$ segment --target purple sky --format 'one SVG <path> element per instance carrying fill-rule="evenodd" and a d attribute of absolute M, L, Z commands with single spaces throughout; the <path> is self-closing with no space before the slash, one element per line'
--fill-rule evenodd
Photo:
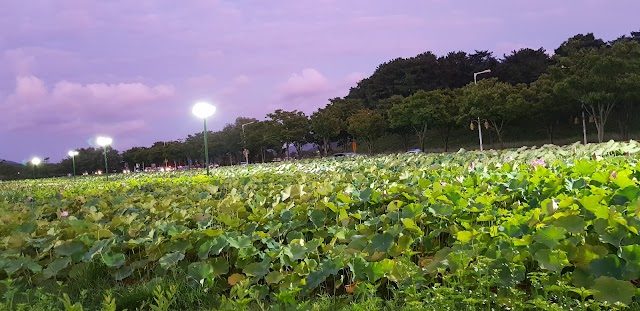
<path fill-rule="evenodd" d="M 100 134 L 113 136 L 115 148 L 121 150 L 138 145 L 148 146 L 156 141 L 178 139 L 201 130 L 202 123 L 191 115 L 190 108 L 195 101 L 206 100 L 216 104 L 218 111 L 208 122 L 213 131 L 241 116 L 263 118 L 265 114 L 278 108 L 303 110 L 306 114 L 326 105 L 328 98 L 344 96 L 357 81 L 371 74 L 380 63 L 398 57 L 409 57 L 428 50 L 440 55 L 453 50 L 489 49 L 499 56 L 522 47 L 543 47 L 551 51 L 573 34 L 592 32 L 607 41 L 640 28 L 637 17 L 640 7 L 639 0 L 538 0 L 534 1 L 358 0 L 183 0 L 1 0 L 0 5 L 0 159 L 24 161 L 35 155 L 58 161 L 72 148 L 87 147 L 92 138 Z"/>

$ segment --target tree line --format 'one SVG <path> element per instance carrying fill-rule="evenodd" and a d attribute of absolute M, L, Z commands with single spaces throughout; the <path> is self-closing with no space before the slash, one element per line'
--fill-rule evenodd
<path fill-rule="evenodd" d="M 633 32 L 608 42 L 595 37 L 592 33 L 573 36 L 561 44 L 551 56 L 543 49 L 522 48 L 498 59 L 490 51 L 452 52 L 442 56 L 427 52 L 408 58 L 397 58 L 379 65 L 371 76 L 358 82 L 345 97 L 330 99 L 327 105 L 308 116 L 299 111 L 275 110 L 262 120 L 240 117 L 220 130 L 208 134 L 209 155 L 213 163 L 232 165 L 245 161 L 245 156 L 252 162 L 267 162 L 271 160 L 331 155 L 333 151 L 349 151 L 354 140 L 358 143 L 358 151 L 367 153 L 405 150 L 413 148 L 447 151 L 454 146 L 467 145 L 477 137 L 468 132 L 480 126 L 492 147 L 503 148 L 507 140 L 517 140 L 523 137 L 555 143 L 558 138 L 573 137 L 582 132 L 573 125 L 585 122 L 596 134 L 594 140 L 601 142 L 608 138 L 628 140 L 638 121 L 640 97 L 640 32 Z M 197 133 L 175 141 L 157 142 L 148 147 L 135 147 L 123 152 L 110 150 L 110 167 L 117 171 L 140 164 L 144 166 L 201 166 L 203 162 L 203 133 Z M 101 149 L 79 149 L 76 164 L 79 172 L 93 172 L 103 167 L 99 157 Z M 70 158 L 49 167 L 52 175 L 70 172 L 72 163 Z M 385 136 L 398 143 L 385 145 Z"/>

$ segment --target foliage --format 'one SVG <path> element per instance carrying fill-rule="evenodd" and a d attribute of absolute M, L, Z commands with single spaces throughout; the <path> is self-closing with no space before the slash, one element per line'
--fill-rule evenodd
<path fill-rule="evenodd" d="M 637 262 L 640 257 L 637 210 L 640 170 L 638 159 L 640 143 L 610 143 L 597 145 L 547 146 L 542 148 L 445 154 L 392 155 L 368 158 L 294 162 L 219 169 L 210 178 L 192 172 L 114 176 L 110 182 L 90 177 L 71 182 L 67 179 L 0 183 L 0 278 L 22 278 L 26 287 L 77 283 L 79 275 L 101 275 L 84 272 L 96 263 L 104 267 L 105 281 L 128 284 L 168 278 L 180 272 L 192 292 L 199 289 L 225 295 L 219 303 L 233 309 L 269 299 L 287 305 L 316 294 L 353 295 L 355 299 L 399 298 L 406 302 L 435 300 L 452 308 L 520 305 L 521 309 L 537 306 L 577 307 L 585 301 L 605 305 L 634 303 L 640 271 Z M 153 305 L 161 309 L 174 304 L 180 291 L 170 286 L 160 289 L 155 286 Z"/>
<path fill-rule="evenodd" d="M 511 55 L 505 55 L 504 60 L 501 61 L 496 71 L 500 80 L 514 85 L 522 83 L 530 84 L 536 81 L 542 74 L 546 72 L 548 67 L 551 63 L 550 57 L 546 53 L 546 51 L 542 48 L 535 50 L 528 48 L 512 51 Z"/>
<path fill-rule="evenodd" d="M 300 155 L 304 144 L 306 144 L 306 137 L 309 132 L 309 121 L 307 117 L 303 112 L 297 111 L 286 111 L 279 109 L 274 112 L 267 115 L 276 125 L 277 129 L 278 137 L 280 137 L 282 143 L 286 145 L 287 155 L 288 158 L 288 147 L 291 143 L 295 146 L 298 156 Z"/>
<path fill-rule="evenodd" d="M 329 145 L 332 139 L 336 137 L 340 134 L 340 121 L 338 117 L 325 108 L 319 110 L 312 115 L 310 119 L 311 124 L 311 128 L 314 136 L 322 141 L 322 145 L 324 156 L 328 156 Z"/>
<path fill-rule="evenodd" d="M 614 108 L 625 100 L 628 104 L 635 105 L 638 98 L 637 86 L 640 82 L 640 43 L 633 41 L 618 42 L 609 47 L 581 50 L 571 53 L 567 57 L 559 58 L 559 62 L 565 70 L 555 70 L 556 74 L 565 78 L 558 86 L 559 90 L 579 101 L 583 107 L 595 121 L 599 142 L 604 141 L 604 129 Z"/>
<path fill-rule="evenodd" d="M 367 146 L 370 154 L 374 143 L 373 142 L 384 134 L 387 126 L 386 122 L 383 116 L 376 111 L 368 110 L 364 109 L 356 112 L 348 120 L 348 132 L 355 137 L 363 141 Z"/>
<path fill-rule="evenodd" d="M 480 81 L 476 84 L 470 84 L 462 90 L 462 109 L 465 113 L 461 112 L 459 116 L 462 119 L 467 118 L 472 120 L 478 117 L 483 120 L 488 124 L 487 128 L 495 132 L 499 140 L 502 148 L 503 146 L 504 126 L 508 123 L 513 121 L 525 115 L 524 106 L 524 98 L 521 91 L 525 86 L 521 85 L 513 86 L 509 84 L 497 81 L 497 79 L 488 79 Z"/>

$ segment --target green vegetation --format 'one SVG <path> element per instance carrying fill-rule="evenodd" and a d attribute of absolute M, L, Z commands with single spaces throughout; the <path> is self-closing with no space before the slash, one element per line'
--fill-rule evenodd
<path fill-rule="evenodd" d="M 109 182 L 93 177 L 0 182 L 0 309 L 15 310 L 39 309 L 166 310 L 377 310 L 381 309 L 468 310 L 586 310 L 638 308 L 640 269 L 639 203 L 640 193 L 640 143 L 613 143 L 481 152 L 463 151 L 447 154 L 407 154 L 268 164 L 216 169 L 210 178 L 195 171 L 114 176 Z"/>

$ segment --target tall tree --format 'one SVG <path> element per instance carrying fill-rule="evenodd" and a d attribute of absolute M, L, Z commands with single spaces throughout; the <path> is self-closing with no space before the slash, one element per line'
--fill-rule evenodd
<path fill-rule="evenodd" d="M 281 142 L 287 145 L 286 153 L 288 158 L 288 145 L 293 144 L 297 152 L 298 158 L 301 155 L 303 146 L 307 143 L 306 137 L 309 132 L 309 120 L 304 113 L 296 110 L 292 111 L 287 111 L 279 109 L 274 112 L 267 115 L 274 122 L 278 124 L 280 129 L 279 132 L 281 136 Z"/>
<path fill-rule="evenodd" d="M 565 57 L 577 52 L 584 50 L 598 49 L 602 47 L 606 46 L 606 44 L 602 39 L 596 38 L 593 33 L 588 33 L 586 34 L 580 34 L 576 35 L 564 42 L 554 51 L 556 56 L 561 57 Z"/>
<path fill-rule="evenodd" d="M 260 121 L 247 127 L 246 130 L 246 136 L 247 148 L 250 150 L 251 154 L 260 155 L 260 159 L 264 163 L 267 157 L 267 153 L 276 150 L 280 150 L 282 144 L 279 137 L 278 128 L 279 125 L 272 121 L 266 120 L 268 121 Z"/>
<path fill-rule="evenodd" d="M 438 57 L 431 52 L 424 52 L 414 57 L 406 58 L 397 58 L 379 65 L 373 74 L 369 77 L 358 82 L 357 86 L 351 89 L 346 99 L 357 99 L 361 100 L 366 108 L 375 109 L 380 101 L 391 97 L 395 95 L 409 96 L 419 90 L 432 90 L 441 87 L 439 75 L 437 74 L 438 66 Z"/>
<path fill-rule="evenodd" d="M 504 148 L 504 126 L 510 122 L 517 119 L 524 114 L 523 107 L 525 107 L 522 92 L 517 89 L 525 87 L 523 85 L 513 86 L 503 82 L 498 82 L 496 78 L 479 81 L 477 84 L 470 84 L 464 88 L 462 95 L 463 106 L 460 116 L 465 117 L 472 120 L 478 117 L 486 121 L 489 129 L 495 132 L 500 143 L 500 147 Z"/>
<path fill-rule="evenodd" d="M 473 74 L 476 72 L 483 71 L 488 69 L 495 70 L 498 64 L 498 60 L 493 56 L 491 52 L 485 51 L 477 51 L 472 54 L 468 54 L 465 52 L 449 52 L 446 56 L 440 57 L 438 61 L 439 65 L 438 73 L 440 77 L 442 86 L 446 88 L 461 88 L 473 81 Z M 487 76 L 480 76 L 479 79 L 485 78 Z"/>
<path fill-rule="evenodd" d="M 631 112 L 637 102 L 633 99 L 637 96 L 640 80 L 640 43 L 633 41 L 622 41 L 614 44 L 610 47 L 602 47 L 598 49 L 589 49 L 572 52 L 566 57 L 559 58 L 559 65 L 565 70 L 554 70 L 555 75 L 563 77 L 558 85 L 558 90 L 579 101 L 587 112 L 594 120 L 598 136 L 598 142 L 604 142 L 605 127 L 615 107 L 628 100 L 629 105 L 624 110 Z"/>
<path fill-rule="evenodd" d="M 350 134 L 354 136 L 359 140 L 363 141 L 367 147 L 370 154 L 372 151 L 375 140 L 384 135 L 387 126 L 384 118 L 379 112 L 366 109 L 362 110 L 358 111 L 349 118 L 348 123 L 348 130 Z"/>
<path fill-rule="evenodd" d="M 313 135 L 322 142 L 323 155 L 326 156 L 328 155 L 328 150 L 332 139 L 340 134 L 341 127 L 339 118 L 329 110 L 326 108 L 324 109 L 319 109 L 317 112 L 313 113 L 310 119 L 311 125 L 311 130 L 313 131 Z"/>
<path fill-rule="evenodd" d="M 514 85 L 522 83 L 530 84 L 537 80 L 547 69 L 551 62 L 550 58 L 546 53 L 546 51 L 542 48 L 535 50 L 529 48 L 525 48 L 517 51 L 513 51 L 510 55 L 505 55 L 503 61 L 497 66 L 496 73 L 500 81 L 506 82 Z"/>
<path fill-rule="evenodd" d="M 349 142 L 352 137 L 348 131 L 348 119 L 355 113 L 360 110 L 364 109 L 364 105 L 362 100 L 358 99 L 334 98 L 330 99 L 330 103 L 326 106 L 327 111 L 328 110 L 338 118 L 340 122 L 340 133 L 337 138 L 338 138 L 338 144 L 343 146 L 345 152 L 349 143 Z"/>
<path fill-rule="evenodd" d="M 528 115 L 537 122 L 541 121 L 544 126 L 548 138 L 550 143 L 554 144 L 554 135 L 557 123 L 561 120 L 566 120 L 575 109 L 574 100 L 556 92 L 555 87 L 556 83 L 549 74 L 544 74 L 538 80 L 534 82 L 527 88 L 521 88 L 527 106 L 526 110 Z"/>
<path fill-rule="evenodd" d="M 404 150 L 408 150 L 409 141 L 409 137 L 415 133 L 414 130 L 408 122 L 397 122 L 392 125 L 390 112 L 393 108 L 401 105 L 405 102 L 406 98 L 400 95 L 395 95 L 391 97 L 380 101 L 378 105 L 376 110 L 380 112 L 386 120 L 389 125 L 389 132 L 397 135 L 401 138 Z"/>
<path fill-rule="evenodd" d="M 453 90 L 439 90 L 433 91 L 432 100 L 429 101 L 431 111 L 431 115 L 433 119 L 432 125 L 439 133 L 442 140 L 445 152 L 449 151 L 449 143 L 451 131 L 458 123 L 458 113 L 460 109 L 460 105 L 461 93 L 460 89 L 455 89 Z"/>

